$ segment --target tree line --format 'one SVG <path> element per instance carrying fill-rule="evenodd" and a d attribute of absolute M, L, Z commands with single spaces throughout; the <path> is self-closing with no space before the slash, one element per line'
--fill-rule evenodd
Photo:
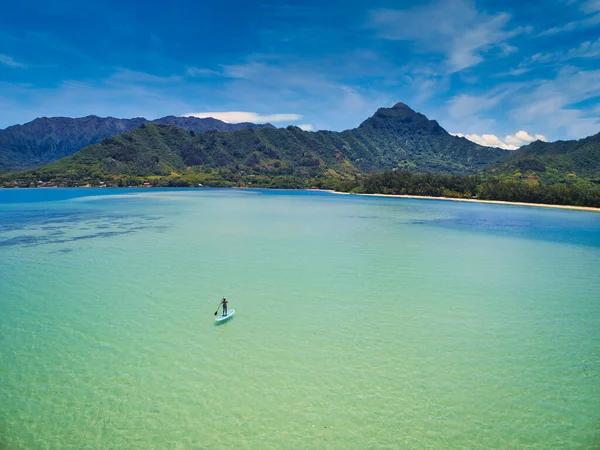
<path fill-rule="evenodd" d="M 433 197 L 466 198 L 515 202 L 600 207 L 600 185 L 580 179 L 576 184 L 559 183 L 553 184 L 544 184 L 513 179 L 505 179 L 484 174 L 480 175 L 445 175 L 426 173 L 416 173 L 405 171 L 391 171 L 355 178 L 351 180 L 343 180 L 335 173 L 312 177 L 300 177 L 292 175 L 283 175 L 241 174 L 226 168 L 220 168 L 205 172 L 189 170 L 177 175 L 161 176 L 135 176 L 129 175 L 107 176 L 91 173 L 84 177 L 77 172 L 53 178 L 51 184 L 61 186 L 104 185 L 118 187 L 149 185 L 156 187 L 193 187 L 201 185 L 208 187 L 254 187 L 296 189 L 319 188 L 355 193 L 429 196 Z M 0 177 L 0 186 L 9 187 L 35 187 L 41 185 L 42 174 L 34 170 L 24 174 L 13 174 L 4 178 Z"/>
<path fill-rule="evenodd" d="M 581 206 L 600 207 L 600 186 L 590 182 L 575 184 L 557 184 L 547 185 L 516 180 L 509 180 L 481 175 L 442 175 L 423 173 L 413 173 L 405 171 L 393 171 L 371 175 L 361 180 L 340 183 L 339 190 L 347 192 L 375 194 L 410 195 L 458 198 L 474 198 L 484 200 L 494 200 L 516 202 Z"/>

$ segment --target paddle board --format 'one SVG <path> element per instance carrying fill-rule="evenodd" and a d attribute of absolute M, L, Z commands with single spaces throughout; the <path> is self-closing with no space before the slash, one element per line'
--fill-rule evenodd
<path fill-rule="evenodd" d="M 217 319 L 214 319 L 218 322 L 221 322 L 226 320 L 230 318 L 234 315 L 235 311 L 234 309 L 229 309 L 231 310 L 228 310 L 227 314 L 222 314 L 215 318 Z"/>

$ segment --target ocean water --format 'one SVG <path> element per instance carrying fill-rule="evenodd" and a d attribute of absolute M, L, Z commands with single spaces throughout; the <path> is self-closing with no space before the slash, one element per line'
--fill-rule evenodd
<path fill-rule="evenodd" d="M 248 190 L 42 189 L 34 190 L 0 190 L 0 448 L 146 448 L 426 448 L 563 449 L 600 448 L 600 214 L 526 207 L 339 195 L 325 193 Z M 213 315 L 223 295 L 237 312 L 233 319 L 217 327 Z"/>

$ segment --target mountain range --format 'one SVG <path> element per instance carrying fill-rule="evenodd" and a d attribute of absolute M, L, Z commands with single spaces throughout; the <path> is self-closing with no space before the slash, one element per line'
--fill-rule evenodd
<path fill-rule="evenodd" d="M 233 131 L 246 128 L 274 127 L 270 124 L 260 125 L 248 123 L 229 124 L 213 118 L 204 118 L 168 116 L 150 121 L 144 118 L 120 119 L 110 117 L 104 118 L 91 115 L 86 117 L 78 118 L 59 117 L 49 118 L 39 118 L 23 125 L 14 125 L 0 131 L 0 172 L 11 170 L 25 169 L 44 165 L 70 155 L 89 145 L 97 143 L 106 138 L 129 131 L 147 123 L 155 123 L 167 125 L 174 125 L 190 131 L 201 132 L 210 130 L 225 131 Z"/>
<path fill-rule="evenodd" d="M 600 182 L 600 133 L 578 140 L 549 142 L 536 141 L 524 146 L 513 152 L 503 161 L 492 168 L 492 173 L 516 174 L 523 178 L 533 176 L 549 184 L 575 178 L 580 178 Z"/>
<path fill-rule="evenodd" d="M 19 179 L 25 184 L 34 180 L 67 185 L 109 183 L 137 184 L 145 182 L 162 185 L 193 185 L 199 182 L 215 185 L 253 184 L 295 187 L 352 179 L 372 173 L 394 170 L 440 174 L 482 174 L 532 183 L 558 183 L 600 180 L 600 134 L 576 141 L 562 141 L 551 143 L 536 141 L 515 151 L 480 146 L 464 138 L 451 135 L 438 124 L 400 102 L 390 108 L 381 108 L 356 128 L 340 132 L 325 131 L 309 132 L 294 126 L 276 128 L 271 125 L 229 124 L 213 119 L 184 118 L 171 116 L 151 121 L 144 119 L 103 119 L 92 116 L 79 119 L 39 119 L 23 126 L 10 127 L 0 132 L 0 144 L 4 133 L 20 131 L 18 142 L 28 144 L 22 152 L 0 145 L 0 161 L 4 161 L 6 167 L 22 167 L 38 165 L 40 161 L 55 159 L 69 152 L 74 154 L 48 165 L 3 177 L 5 185 Z M 77 151 L 84 137 L 98 142 Z M 19 165 L 10 157 L 11 153 L 20 155 Z M 45 134 L 43 129 L 62 130 Z"/>

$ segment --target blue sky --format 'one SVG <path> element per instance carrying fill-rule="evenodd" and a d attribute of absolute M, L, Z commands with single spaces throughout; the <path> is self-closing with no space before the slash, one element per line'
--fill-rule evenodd
<path fill-rule="evenodd" d="M 165 115 L 206 114 L 232 121 L 269 121 L 278 127 L 293 124 L 309 129 L 341 130 L 356 127 L 379 108 L 401 101 L 438 122 L 451 133 L 459 133 L 482 143 L 514 148 L 537 137 L 550 140 L 579 138 L 600 132 L 600 0 L 488 1 L 448 0 L 422 3 L 398 1 L 219 1 L 205 0 L 168 2 L 37 0 L 23 0 L 4 4 L 0 18 L 0 128 L 46 116 L 100 116 L 157 118 Z"/>

